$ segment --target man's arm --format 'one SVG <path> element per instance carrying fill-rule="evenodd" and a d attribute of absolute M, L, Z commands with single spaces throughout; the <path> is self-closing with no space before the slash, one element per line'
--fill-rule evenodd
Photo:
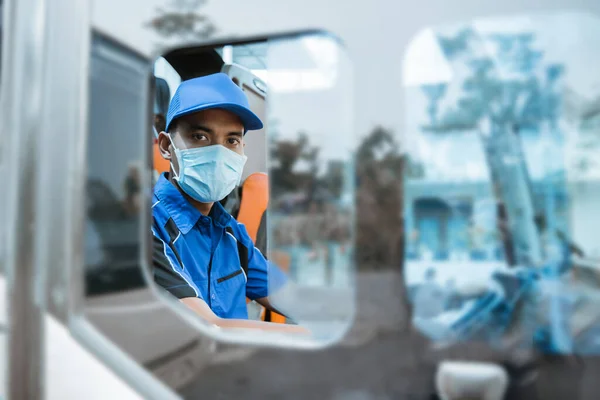
<path fill-rule="evenodd" d="M 309 331 L 298 326 L 288 325 L 274 324 L 258 321 L 239 319 L 227 319 L 218 317 L 210 308 L 204 300 L 199 297 L 200 293 L 191 280 L 187 276 L 179 264 L 176 256 L 166 242 L 158 236 L 157 232 L 153 230 L 154 237 L 153 256 L 153 269 L 155 282 L 180 300 L 184 304 L 194 311 L 199 317 L 211 324 L 224 328 L 237 328 L 256 329 L 294 333 L 310 334 Z"/>
<path fill-rule="evenodd" d="M 310 334 L 310 331 L 300 326 L 296 325 L 276 324 L 267 322 L 242 319 L 228 319 L 218 317 L 210 308 L 205 301 L 197 297 L 189 297 L 180 299 L 180 301 L 191 309 L 200 317 L 209 323 L 222 328 L 230 328 L 255 329 L 280 332 L 285 333 L 306 334 L 306 335 Z"/>

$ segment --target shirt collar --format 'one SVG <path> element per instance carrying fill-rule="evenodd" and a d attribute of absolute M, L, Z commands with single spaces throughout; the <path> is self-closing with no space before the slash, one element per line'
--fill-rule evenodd
<path fill-rule="evenodd" d="M 232 217 L 223 207 L 219 202 L 215 202 L 208 216 L 205 216 L 197 210 L 167 178 L 167 173 L 163 173 L 159 178 L 154 188 L 154 193 L 161 203 L 165 208 L 179 229 L 183 234 L 187 234 L 199 221 L 204 224 L 210 224 L 211 222 L 220 227 L 227 227 Z"/>

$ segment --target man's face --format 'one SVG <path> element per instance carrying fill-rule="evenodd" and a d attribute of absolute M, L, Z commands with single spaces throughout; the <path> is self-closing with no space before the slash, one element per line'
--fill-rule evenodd
<path fill-rule="evenodd" d="M 170 134 L 177 149 L 187 149 L 217 145 L 221 145 L 241 155 L 244 154 L 244 145 L 243 141 L 244 127 L 238 116 L 228 111 L 220 109 L 210 109 L 177 118 L 174 123 L 175 129 L 171 128 Z M 158 139 L 158 142 L 163 158 L 171 160 L 176 171 L 178 171 L 179 167 L 175 156 L 175 152 L 168 134 L 161 132 Z"/>

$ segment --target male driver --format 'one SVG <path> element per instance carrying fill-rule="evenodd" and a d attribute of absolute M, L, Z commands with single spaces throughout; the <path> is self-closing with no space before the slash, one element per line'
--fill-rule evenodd
<path fill-rule="evenodd" d="M 159 133 L 158 144 L 161 156 L 171 162 L 170 172 L 162 174 L 155 186 L 152 206 L 154 243 L 153 260 L 155 282 L 164 288 L 208 322 L 222 327 L 245 328 L 307 332 L 304 328 L 292 325 L 272 324 L 248 319 L 246 296 L 269 309 L 274 309 L 269 301 L 269 286 L 275 286 L 284 279 L 282 273 L 268 262 L 252 242 L 244 226 L 232 218 L 219 203 L 240 183 L 243 169 L 247 158 L 244 154 L 244 136 L 247 131 L 262 129 L 263 123 L 250 109 L 246 96 L 227 75 L 219 73 L 182 82 L 171 101 L 167 114 L 165 131 Z"/>

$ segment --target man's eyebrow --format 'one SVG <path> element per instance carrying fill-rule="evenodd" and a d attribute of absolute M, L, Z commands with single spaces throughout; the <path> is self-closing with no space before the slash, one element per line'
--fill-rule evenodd
<path fill-rule="evenodd" d="M 232 131 L 228 133 L 228 136 L 232 136 L 241 137 L 239 138 L 243 137 L 243 133 L 238 131 Z"/>
<path fill-rule="evenodd" d="M 200 130 L 211 134 L 214 134 L 214 131 L 211 129 L 203 125 L 199 124 L 193 124 L 191 125 L 190 126 L 191 130 L 196 131 Z"/>

